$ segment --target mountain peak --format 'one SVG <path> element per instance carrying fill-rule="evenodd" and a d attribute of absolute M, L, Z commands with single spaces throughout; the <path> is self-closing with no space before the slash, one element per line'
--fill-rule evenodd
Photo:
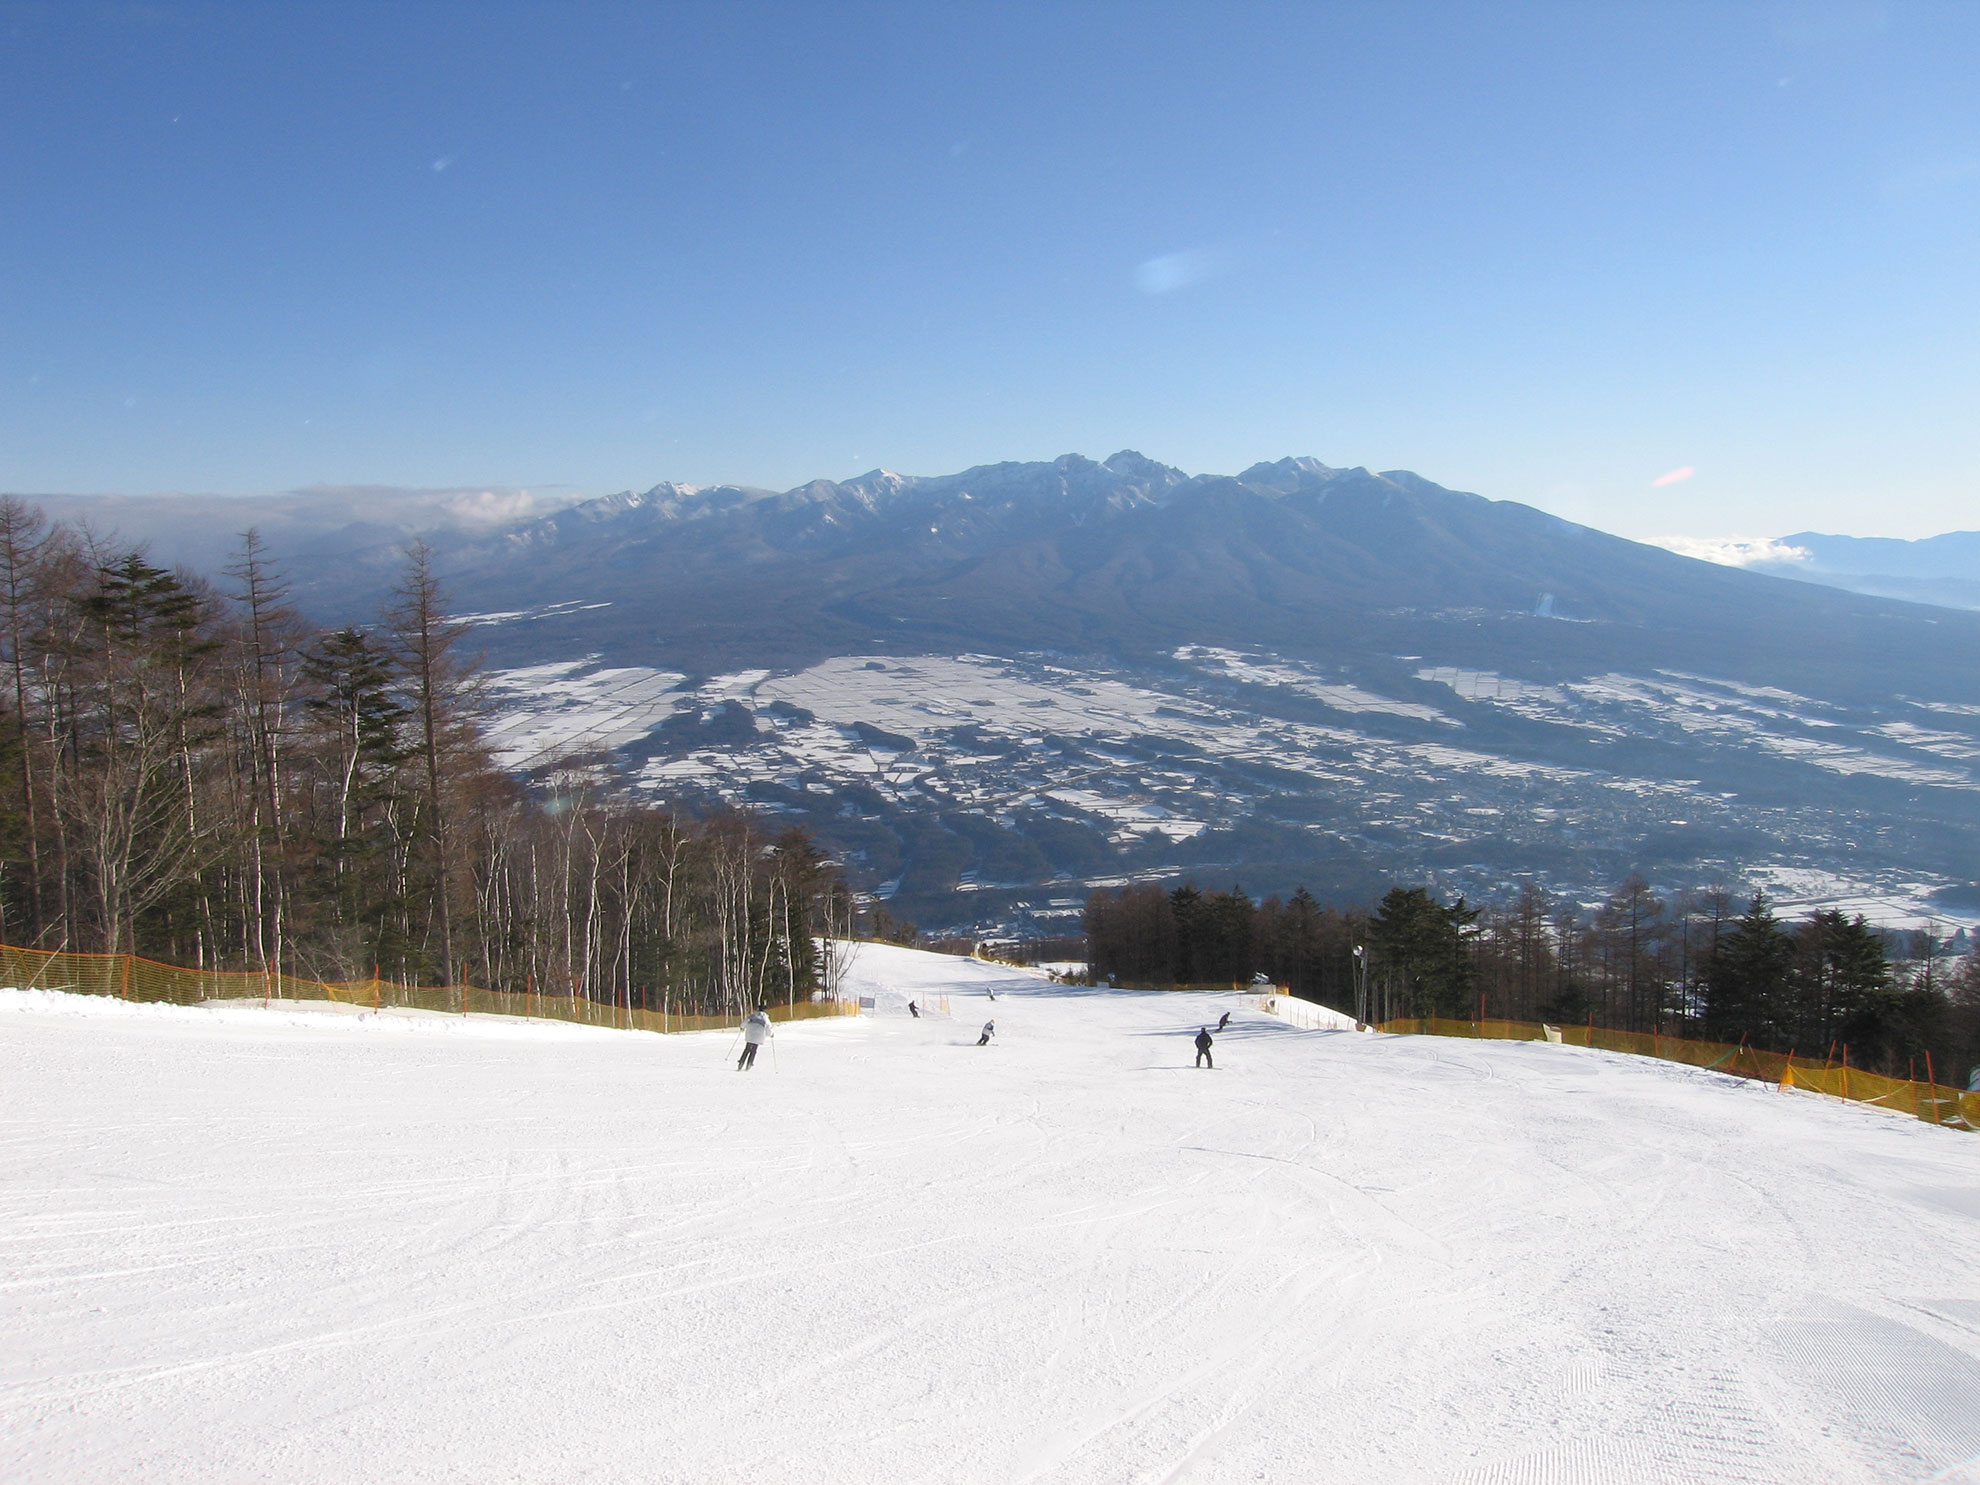
<path fill-rule="evenodd" d="M 1245 485 L 1289 494 L 1324 483 L 1342 472 L 1308 456 L 1290 456 L 1271 462 L 1258 462 L 1234 477 L 1238 482 Z"/>

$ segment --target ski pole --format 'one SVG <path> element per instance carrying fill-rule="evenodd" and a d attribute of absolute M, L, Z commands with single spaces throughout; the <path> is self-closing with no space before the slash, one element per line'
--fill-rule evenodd
<path fill-rule="evenodd" d="M 779 1071 L 776 1043 L 776 1040 L 773 1033 L 770 1038 L 773 1054 L 773 1075 Z"/>
<path fill-rule="evenodd" d="M 736 1046 L 743 1036 L 743 1031 L 740 1027 L 735 1038 L 732 1042 L 727 1054 L 725 1054 L 725 1060 L 729 1056 L 734 1054 Z"/>

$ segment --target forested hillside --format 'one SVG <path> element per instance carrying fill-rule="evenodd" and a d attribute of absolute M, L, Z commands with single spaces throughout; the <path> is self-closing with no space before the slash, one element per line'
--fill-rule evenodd
<path fill-rule="evenodd" d="M 1091 973 L 1120 984 L 1232 984 L 1263 975 L 1294 993 L 1375 1020 L 1426 1015 L 1568 1022 L 1733 1042 L 1818 1056 L 1846 1047 L 1854 1065 L 1899 1076 L 1925 1075 L 1927 1056 L 1941 1077 L 1960 1076 L 1980 1058 L 1980 961 L 1963 941 L 1943 942 L 1926 930 L 1884 931 L 1833 909 L 1782 922 L 1762 895 L 1739 902 L 1723 887 L 1661 898 L 1633 874 L 1591 914 L 1552 900 L 1530 881 L 1496 907 L 1440 900 L 1424 888 L 1395 887 L 1372 912 L 1323 906 L 1304 890 L 1254 903 L 1238 886 L 1225 893 L 1145 885 L 1094 892 L 1084 917 Z"/>
<path fill-rule="evenodd" d="M 567 994 L 631 1005 L 713 1008 L 808 995 L 821 978 L 816 935 L 849 926 L 850 900 L 820 853 L 799 830 L 773 836 L 744 813 L 689 819 L 662 807 L 597 796 L 579 782 L 552 780 L 532 794 L 492 765 L 482 741 L 477 676 L 423 545 L 409 547 L 390 599 L 371 624 L 313 629 L 287 601 L 288 583 L 251 530 L 224 572 L 212 580 L 169 571 L 11 498 L 0 499 L 0 939 L 31 946 L 140 954 L 196 966 L 282 970 L 329 981 L 367 976 Z"/>

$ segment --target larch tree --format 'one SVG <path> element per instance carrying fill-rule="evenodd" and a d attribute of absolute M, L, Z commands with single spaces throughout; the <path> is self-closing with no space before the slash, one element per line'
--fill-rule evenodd
<path fill-rule="evenodd" d="M 454 914 L 456 886 L 457 821 L 453 807 L 456 783 L 481 761 L 475 718 L 478 708 L 477 665 L 461 651 L 467 626 L 449 618 L 432 548 L 417 540 L 406 549 L 406 566 L 387 615 L 419 772 L 420 796 L 416 834 L 424 849 L 434 933 L 438 984 L 453 985 L 457 975 Z"/>
<path fill-rule="evenodd" d="M 284 961 L 285 891 L 285 845 L 282 774 L 302 624 L 286 602 L 288 592 L 256 527 L 242 533 L 239 557 L 226 571 L 236 584 L 231 595 L 240 616 L 232 638 L 237 717 L 247 785 L 248 817 L 245 835 L 250 854 L 251 928 L 252 953 L 264 964 L 281 965 Z"/>
<path fill-rule="evenodd" d="M 35 737 L 30 711 L 31 648 L 42 565 L 50 535 L 40 510 L 12 495 L 0 496 L 0 643 L 3 647 L 12 708 L 8 723 L 13 749 L 12 764 L 20 813 L 20 850 L 25 880 L 29 943 L 40 944 L 46 922 L 40 854 L 41 814 L 45 807 L 37 789 L 37 772 L 32 754 Z"/>

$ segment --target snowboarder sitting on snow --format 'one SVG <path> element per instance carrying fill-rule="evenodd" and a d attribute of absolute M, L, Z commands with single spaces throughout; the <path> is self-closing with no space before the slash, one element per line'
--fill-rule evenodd
<path fill-rule="evenodd" d="M 1216 1029 L 1218 1033 L 1223 1032 L 1227 1027 L 1231 1017 L 1231 1012 L 1225 1011 L 1221 1016 Z"/>
<path fill-rule="evenodd" d="M 982 1046 L 989 1043 L 994 1033 L 994 1018 L 984 1024 L 977 1046 Z"/>
<path fill-rule="evenodd" d="M 1208 1029 L 1200 1027 L 1194 1041 L 1196 1052 L 1196 1067 L 1208 1065 L 1214 1070 L 1214 1062 L 1211 1055 L 1213 1039 Z"/>
<path fill-rule="evenodd" d="M 753 1066 L 761 1044 L 770 1039 L 772 1033 L 766 1007 L 760 1007 L 743 1022 L 744 1049 L 738 1063 L 738 1071 L 746 1070 Z"/>
<path fill-rule="evenodd" d="M 918 1007 L 915 1001 L 911 1000 L 908 1004 L 908 1009 L 912 1018 L 919 1019 L 919 1012 Z"/>

